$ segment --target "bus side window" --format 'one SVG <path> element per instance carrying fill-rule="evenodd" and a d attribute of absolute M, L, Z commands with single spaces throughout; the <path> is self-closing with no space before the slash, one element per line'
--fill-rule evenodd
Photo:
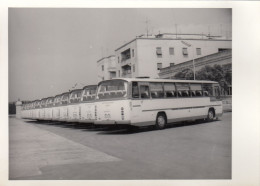
<path fill-rule="evenodd" d="M 152 98 L 162 98 L 164 97 L 163 84 L 164 83 L 156 82 L 152 82 L 154 83 L 150 83 L 150 87 L 151 95 Z"/>
<path fill-rule="evenodd" d="M 202 89 L 201 84 L 195 83 L 191 83 L 190 85 L 190 89 L 192 97 L 198 97 L 202 96 Z"/>
<path fill-rule="evenodd" d="M 148 99 L 146 98 L 150 98 L 149 87 L 148 85 L 142 85 L 141 84 L 140 89 L 141 98 Z"/>
<path fill-rule="evenodd" d="M 166 96 L 167 98 L 170 97 L 176 97 L 177 95 L 175 85 L 174 83 L 164 83 L 165 98 Z"/>
<path fill-rule="evenodd" d="M 213 96 L 213 89 L 212 84 L 203 84 L 202 87 L 203 92 L 203 96 L 207 96 L 205 97 L 211 96 L 209 97 Z"/>
<path fill-rule="evenodd" d="M 136 82 L 132 82 L 132 98 L 139 98 L 139 90 L 138 83 Z"/>
<path fill-rule="evenodd" d="M 178 92 L 178 97 L 190 97 L 190 87 L 188 83 L 176 83 L 177 88 Z"/>

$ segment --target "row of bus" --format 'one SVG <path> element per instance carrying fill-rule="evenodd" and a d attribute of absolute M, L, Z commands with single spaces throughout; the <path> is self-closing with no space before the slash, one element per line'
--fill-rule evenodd
<path fill-rule="evenodd" d="M 168 123 L 179 121 L 202 119 L 212 120 L 221 116 L 223 112 L 222 101 L 218 99 L 219 93 L 219 83 L 212 81 L 178 80 L 154 79 L 124 78 L 120 78 L 110 80 L 102 81 L 97 85 L 86 86 L 82 89 L 77 89 L 51 97 L 45 98 L 27 103 L 22 105 L 22 118 L 38 120 L 44 120 L 68 122 L 72 122 L 93 123 L 97 125 L 125 125 L 142 126 L 153 125 L 160 129 L 164 128 Z"/>

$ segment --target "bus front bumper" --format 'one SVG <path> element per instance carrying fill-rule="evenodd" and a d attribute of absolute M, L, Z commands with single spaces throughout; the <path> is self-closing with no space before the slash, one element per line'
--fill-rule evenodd
<path fill-rule="evenodd" d="M 131 123 L 131 121 L 129 120 L 119 120 L 121 121 L 115 120 L 101 120 L 99 121 L 95 120 L 94 123 L 96 125 L 113 125 L 117 124 L 130 125 Z"/>

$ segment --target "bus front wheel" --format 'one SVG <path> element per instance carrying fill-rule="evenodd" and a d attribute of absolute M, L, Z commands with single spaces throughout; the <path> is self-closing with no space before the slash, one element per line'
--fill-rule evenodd
<path fill-rule="evenodd" d="M 163 113 L 158 113 L 156 120 L 155 128 L 160 130 L 165 128 L 165 127 L 167 123 L 167 119 L 165 114 Z"/>
<path fill-rule="evenodd" d="M 213 121 L 213 120 L 215 116 L 214 109 L 210 108 L 212 109 L 209 109 L 207 119 L 207 121 Z"/>

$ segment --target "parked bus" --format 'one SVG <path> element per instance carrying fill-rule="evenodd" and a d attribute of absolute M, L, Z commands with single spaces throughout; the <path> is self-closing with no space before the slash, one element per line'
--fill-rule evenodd
<path fill-rule="evenodd" d="M 39 111 L 39 120 L 44 120 L 45 118 L 45 110 L 47 98 L 42 98 L 44 99 L 41 99 Z"/>
<path fill-rule="evenodd" d="M 59 121 L 67 121 L 68 117 L 68 106 L 69 96 L 69 92 L 65 92 L 67 93 L 63 93 L 61 96 L 61 101 L 60 112 L 60 116 Z"/>
<path fill-rule="evenodd" d="M 36 100 L 34 103 L 33 109 L 32 118 L 38 120 L 39 118 L 39 109 L 41 100 L 40 102 L 40 100 Z"/>
<path fill-rule="evenodd" d="M 158 129 L 163 129 L 169 123 L 188 120 L 203 119 L 210 121 L 222 115 L 223 111 L 222 106 L 222 102 L 216 98 L 219 94 L 219 86 L 217 82 L 211 81 L 179 80 L 153 79 L 136 79 L 138 78 L 127 79 L 121 78 L 99 82 L 98 87 L 95 106 L 96 118 L 95 124 L 124 124 L 136 126 L 142 126 L 153 125 Z"/>
<path fill-rule="evenodd" d="M 22 118 L 27 119 L 28 115 L 28 103 L 24 103 L 23 106 L 23 107 L 22 111 L 23 109 L 22 114 Z"/>
<path fill-rule="evenodd" d="M 32 101 L 29 103 L 28 114 L 28 119 L 32 119 L 32 115 L 33 109 L 34 101 Z"/>
<path fill-rule="evenodd" d="M 60 117 L 60 112 L 61 100 L 61 96 L 63 95 L 56 95 L 54 98 L 53 113 L 52 120 L 55 121 L 59 121 Z"/>
<path fill-rule="evenodd" d="M 79 106 L 79 122 L 84 123 L 94 123 L 95 117 L 95 99 L 96 95 L 97 85 L 88 85 L 90 86 L 85 86 L 83 89 Z"/>
<path fill-rule="evenodd" d="M 44 119 L 47 120 L 52 120 L 52 115 L 53 115 L 52 111 L 53 113 L 53 107 L 54 97 L 48 97 L 46 101 L 45 112 L 45 114 Z"/>
<path fill-rule="evenodd" d="M 81 100 L 82 89 L 75 89 L 70 92 L 68 106 L 68 115 L 67 122 L 78 122 L 79 120 L 79 109 L 80 105 L 79 107 L 80 98 Z"/>

